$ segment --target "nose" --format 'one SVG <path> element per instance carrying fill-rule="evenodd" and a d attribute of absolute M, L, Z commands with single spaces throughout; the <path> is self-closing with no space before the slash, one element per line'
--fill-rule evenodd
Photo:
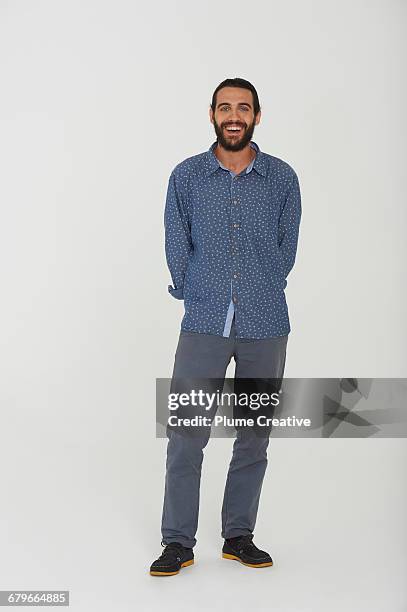
<path fill-rule="evenodd" d="M 240 116 L 237 110 L 235 109 L 234 111 L 232 108 L 230 115 L 230 121 L 236 121 L 236 122 L 240 121 Z"/>

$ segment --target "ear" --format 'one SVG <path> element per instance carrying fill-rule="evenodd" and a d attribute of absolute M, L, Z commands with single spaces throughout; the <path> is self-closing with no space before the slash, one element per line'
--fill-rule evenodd
<path fill-rule="evenodd" d="M 209 115 L 210 121 L 213 125 L 214 114 L 213 113 L 212 108 L 213 107 L 209 106 Z"/>
<path fill-rule="evenodd" d="M 261 111 L 259 111 L 256 117 L 255 121 L 255 125 L 258 125 L 260 121 L 261 117 Z"/>

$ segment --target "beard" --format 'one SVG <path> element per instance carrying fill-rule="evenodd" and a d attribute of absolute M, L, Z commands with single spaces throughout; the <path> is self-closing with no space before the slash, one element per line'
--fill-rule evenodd
<path fill-rule="evenodd" d="M 229 136 L 225 135 L 224 127 L 229 124 L 223 123 L 219 125 L 214 118 L 214 127 L 218 144 L 228 151 L 239 151 L 245 148 L 251 140 L 255 129 L 255 117 L 252 123 L 248 126 L 244 123 L 240 122 L 238 123 L 242 128 L 242 134 L 238 137 Z"/>

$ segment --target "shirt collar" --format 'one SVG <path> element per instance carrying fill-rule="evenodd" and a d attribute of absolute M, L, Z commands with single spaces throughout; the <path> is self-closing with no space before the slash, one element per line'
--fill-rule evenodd
<path fill-rule="evenodd" d="M 205 156 L 205 171 L 207 176 L 211 174 L 215 171 L 220 167 L 220 163 L 215 154 L 214 150 L 217 145 L 217 141 L 215 141 L 210 147 Z M 252 163 L 253 169 L 263 176 L 266 176 L 266 162 L 264 154 L 260 150 L 258 145 L 254 141 L 250 141 L 250 146 L 255 149 L 256 153 L 256 157 Z"/>

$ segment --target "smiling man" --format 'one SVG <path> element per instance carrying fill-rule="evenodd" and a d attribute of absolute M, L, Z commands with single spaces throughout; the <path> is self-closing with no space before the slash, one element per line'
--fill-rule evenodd
<path fill-rule="evenodd" d="M 285 295 L 286 279 L 295 262 L 301 215 L 301 199 L 298 178 L 291 166 L 279 158 L 262 152 L 251 137 L 262 116 L 255 86 L 242 78 L 224 80 L 214 91 L 209 113 L 217 138 L 208 151 L 186 159 L 175 167 L 170 176 L 164 215 L 166 257 L 172 280 L 168 290 L 174 298 L 184 300 L 185 309 L 176 351 L 171 387 L 172 392 L 185 391 L 184 381 L 200 379 L 207 390 L 223 379 L 232 356 L 235 362 L 235 383 L 245 379 L 281 382 L 284 372 L 287 342 L 290 326 Z M 162 524 L 162 555 L 150 566 L 150 575 L 170 576 L 193 564 L 198 520 L 200 482 L 203 451 L 210 437 L 210 426 L 198 429 L 192 434 L 167 425 L 167 459 Z M 253 536 L 262 485 L 266 469 L 269 432 L 260 436 L 254 428 L 238 428 L 226 482 L 221 516 L 223 544 L 222 556 L 256 568 L 274 565 L 270 554 L 254 545 Z M 210 413 L 212 420 L 216 412 L 216 405 Z"/>

